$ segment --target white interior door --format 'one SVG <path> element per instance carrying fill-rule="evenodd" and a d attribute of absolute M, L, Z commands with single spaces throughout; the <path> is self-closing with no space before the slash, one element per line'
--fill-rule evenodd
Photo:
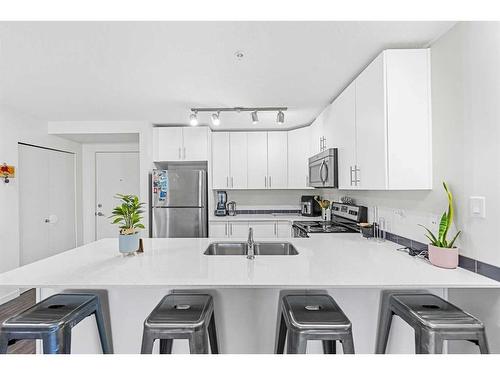
<path fill-rule="evenodd" d="M 27 145 L 19 145 L 19 185 L 20 207 L 20 264 L 24 265 L 56 254 L 76 247 L 75 181 L 75 163 L 74 154 L 46 149 Z"/>
<path fill-rule="evenodd" d="M 133 194 L 139 196 L 139 156 L 138 152 L 96 152 L 95 159 L 96 182 L 95 223 L 95 228 L 96 240 L 117 236 L 118 230 L 117 225 L 112 225 L 109 217 L 113 208 L 120 202 L 113 197 L 117 194 Z M 145 211 L 144 215 L 148 214 Z"/>

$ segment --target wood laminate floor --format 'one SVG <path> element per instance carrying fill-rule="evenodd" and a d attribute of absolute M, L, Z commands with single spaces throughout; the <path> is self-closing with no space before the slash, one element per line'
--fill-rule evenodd
<path fill-rule="evenodd" d="M 36 289 L 31 289 L 26 291 L 16 298 L 1 305 L 0 306 L 0 322 L 1 322 L 14 315 L 28 308 L 36 303 Z M 8 354 L 36 354 L 35 344 L 35 340 L 22 340 L 17 342 L 13 345 L 10 345 L 8 349 Z"/>

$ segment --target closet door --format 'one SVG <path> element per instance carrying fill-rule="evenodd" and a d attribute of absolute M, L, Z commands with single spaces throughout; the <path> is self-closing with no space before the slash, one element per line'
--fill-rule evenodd
<path fill-rule="evenodd" d="M 19 189 L 20 211 L 20 264 L 24 265 L 59 253 L 76 247 L 76 221 L 75 198 L 75 154 L 50 150 L 32 146 L 19 145 Z"/>
<path fill-rule="evenodd" d="M 45 222 L 49 211 L 49 202 L 48 198 L 49 184 L 49 155 L 47 150 L 31 146 L 19 145 L 19 166 L 18 170 L 20 221 L 19 233 L 20 237 L 20 264 L 21 266 L 41 259 L 49 255 L 49 224 Z"/>
<path fill-rule="evenodd" d="M 49 151 L 48 196 L 49 208 L 48 212 L 49 244 L 48 255 L 53 255 L 76 247 L 76 232 L 75 223 L 76 219 L 75 198 L 75 158 L 74 154 L 61 152 Z"/>

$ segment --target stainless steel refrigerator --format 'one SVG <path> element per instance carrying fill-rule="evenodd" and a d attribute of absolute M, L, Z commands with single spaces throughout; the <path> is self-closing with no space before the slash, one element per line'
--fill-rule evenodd
<path fill-rule="evenodd" d="M 152 174 L 152 205 L 151 209 L 152 227 L 152 237 L 157 238 L 177 238 L 208 237 L 207 179 L 207 175 L 206 170 L 194 169 L 175 169 L 171 170 L 154 170 Z"/>

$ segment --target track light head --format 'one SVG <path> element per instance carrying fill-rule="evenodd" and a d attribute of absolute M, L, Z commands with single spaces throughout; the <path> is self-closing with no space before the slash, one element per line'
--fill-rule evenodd
<path fill-rule="evenodd" d="M 213 113 L 211 117 L 212 123 L 215 126 L 219 126 L 220 124 L 220 112 L 215 112 L 217 113 Z"/>
<path fill-rule="evenodd" d="M 192 126 L 196 126 L 198 125 L 197 112 L 198 111 L 193 111 L 195 112 L 191 113 L 190 118 L 190 125 Z"/>
<path fill-rule="evenodd" d="M 278 124 L 283 124 L 285 120 L 285 117 L 283 112 L 281 111 L 279 111 L 277 115 L 277 120 L 276 120 Z"/>
<path fill-rule="evenodd" d="M 259 121 L 257 111 L 252 111 L 254 112 L 251 112 L 252 123 L 255 124 L 257 124 Z"/>

